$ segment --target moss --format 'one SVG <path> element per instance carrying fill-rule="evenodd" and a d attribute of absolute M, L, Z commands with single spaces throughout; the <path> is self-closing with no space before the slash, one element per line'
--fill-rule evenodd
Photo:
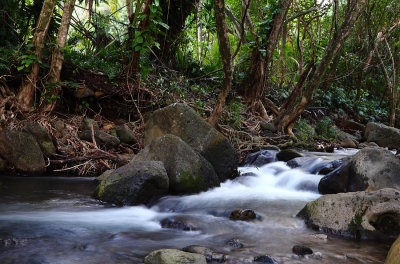
<path fill-rule="evenodd" d="M 183 171 L 180 176 L 180 188 L 183 192 L 200 191 L 205 190 L 206 186 L 203 178 L 199 175 L 195 175 L 190 171 Z"/>

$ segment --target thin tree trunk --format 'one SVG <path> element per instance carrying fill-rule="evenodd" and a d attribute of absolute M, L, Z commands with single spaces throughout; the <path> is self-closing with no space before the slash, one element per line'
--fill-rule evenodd
<path fill-rule="evenodd" d="M 366 0 L 350 0 L 347 9 L 344 20 L 337 32 L 333 36 L 329 43 L 324 55 L 321 59 L 314 72 L 310 74 L 311 77 L 299 96 L 289 97 L 291 98 L 286 107 L 282 107 L 278 116 L 275 121 L 278 131 L 292 135 L 293 135 L 292 130 L 294 124 L 309 104 L 312 102 L 314 94 L 319 87 L 321 83 L 326 76 L 332 61 L 339 55 L 345 40 L 348 36 L 353 28 L 356 21 L 362 10 L 366 4 Z M 331 66 L 335 67 L 338 65 L 333 65 Z"/>
<path fill-rule="evenodd" d="M 45 41 L 50 23 L 53 13 L 55 5 L 56 0 L 44 0 L 42 8 L 35 31 L 34 37 L 32 42 L 35 48 L 34 54 L 36 55 L 36 61 L 32 65 L 30 73 L 23 79 L 22 86 L 17 96 L 17 99 L 21 107 L 25 110 L 29 110 L 29 109 L 33 102 L 36 85 L 38 78 L 40 67 L 39 60 L 41 59 L 43 50 L 45 45 Z"/>
<path fill-rule="evenodd" d="M 215 0 L 214 8 L 216 23 L 217 33 L 219 45 L 219 51 L 222 59 L 224 76 L 223 79 L 223 83 L 221 91 L 218 97 L 217 103 L 209 120 L 209 122 L 212 126 L 216 126 L 222 113 L 225 102 L 230 90 L 231 90 L 233 77 L 233 70 L 231 49 L 229 40 L 227 24 L 226 24 L 224 8 L 225 5 L 224 0 Z"/>
<path fill-rule="evenodd" d="M 288 11 L 293 0 L 280 0 L 279 6 L 280 12 L 276 13 L 273 18 L 273 25 L 269 33 L 265 48 L 266 52 L 265 56 L 259 51 L 260 47 L 256 47 L 257 50 L 253 50 L 252 56 L 252 60 L 250 72 L 248 80 L 252 80 L 246 85 L 245 96 L 248 102 L 255 103 L 260 100 L 264 92 L 269 73 L 269 66 L 272 60 L 273 55 L 279 39 L 279 35 L 282 31 L 282 29 L 286 19 Z M 259 71 L 263 68 L 262 72 Z"/>
<path fill-rule="evenodd" d="M 41 106 L 43 107 L 42 111 L 48 112 L 53 110 L 55 106 L 57 101 L 60 97 L 62 89 L 61 90 L 60 78 L 62 67 L 64 60 L 64 50 L 66 45 L 68 34 L 69 27 L 73 11 L 74 10 L 75 0 L 66 0 L 64 4 L 63 13 L 60 26 L 58 31 L 57 40 L 57 44 L 53 51 L 48 83 L 51 87 L 46 87 L 46 91 L 42 99 Z"/>
<path fill-rule="evenodd" d="M 132 58 L 130 63 L 128 72 L 127 76 L 129 76 L 132 74 L 136 74 L 138 70 L 138 64 L 141 52 L 140 51 L 135 51 L 135 49 L 133 49 L 132 54 Z M 152 4 L 152 0 L 146 0 L 145 6 L 143 12 L 143 13 L 146 17 L 141 21 L 140 22 L 139 27 L 141 31 L 144 31 L 147 27 L 149 22 L 150 12 L 150 5 Z"/>

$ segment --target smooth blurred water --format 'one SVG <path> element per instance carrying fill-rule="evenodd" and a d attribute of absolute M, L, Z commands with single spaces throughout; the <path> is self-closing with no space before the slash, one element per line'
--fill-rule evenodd
<path fill-rule="evenodd" d="M 248 175 L 224 182 L 220 187 L 194 195 L 165 197 L 149 208 L 144 206 L 117 207 L 99 202 L 90 196 L 97 184 L 90 178 L 22 178 L 0 177 L 0 264 L 15 263 L 86 263 L 90 264 L 119 263 L 141 263 L 145 255 L 153 250 L 161 248 L 180 248 L 195 244 L 213 248 L 217 251 L 239 258 L 251 259 L 255 256 L 268 254 L 277 259 L 279 263 L 383 263 L 389 246 L 381 243 L 352 241 L 333 237 L 323 240 L 315 236 L 318 232 L 308 229 L 301 219 L 294 217 L 306 203 L 319 197 L 315 191 L 302 191 L 298 189 L 306 184 L 307 190 L 315 190 L 321 176 L 308 173 L 310 169 L 318 164 L 339 157 L 315 155 L 314 164 L 291 170 L 284 162 L 276 162 L 260 167 L 240 167 L 241 175 Z M 254 209 L 258 216 L 257 220 L 249 222 L 229 220 L 229 214 L 233 209 Z M 322 259 L 315 257 L 299 259 L 292 254 L 291 249 L 296 243 L 306 245 L 322 255 Z M 196 231 L 187 231 L 161 228 L 160 221 L 166 218 L 182 221 L 194 227 Z M 239 238 L 244 245 L 240 250 L 226 245 L 226 241 L 232 238 Z"/>

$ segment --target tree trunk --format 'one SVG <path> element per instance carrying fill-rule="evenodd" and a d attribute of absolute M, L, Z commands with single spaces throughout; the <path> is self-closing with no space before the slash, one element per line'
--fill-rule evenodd
<path fill-rule="evenodd" d="M 316 67 L 315 71 L 311 73 L 308 81 L 303 90 L 302 85 L 300 92 L 295 89 L 294 92 L 298 92 L 299 96 L 289 96 L 290 100 L 287 102 L 286 107 L 281 107 L 279 115 L 275 120 L 275 124 L 277 125 L 278 131 L 292 135 L 292 128 L 294 124 L 306 108 L 312 101 L 316 91 L 325 77 L 333 60 L 339 55 L 345 40 L 348 36 L 353 28 L 356 21 L 362 10 L 366 4 L 366 0 L 350 0 L 347 9 L 344 19 L 338 31 L 334 34 L 327 47 L 325 53 Z M 338 65 L 332 65 L 332 67 L 336 67 Z"/>
<path fill-rule="evenodd" d="M 56 104 L 57 99 L 59 99 L 62 91 L 60 81 L 60 77 L 63 63 L 64 59 L 64 50 L 66 45 L 69 27 L 72 15 L 74 8 L 75 0 L 66 0 L 64 4 L 63 13 L 60 26 L 58 31 L 57 40 L 57 44 L 52 54 L 52 58 L 50 70 L 49 75 L 49 79 L 47 83 L 50 87 L 46 87 L 45 93 L 42 97 L 41 106 L 43 107 L 42 111 L 48 112 L 53 110 Z"/>
<path fill-rule="evenodd" d="M 253 50 L 252 57 L 251 68 L 248 80 L 249 82 L 245 89 L 245 96 L 248 102 L 257 103 L 261 98 L 265 89 L 265 88 L 269 73 L 268 67 L 271 62 L 275 49 L 279 39 L 279 35 L 282 31 L 283 26 L 289 9 L 292 2 L 292 0 L 280 0 L 279 5 L 280 12 L 276 13 L 273 17 L 273 24 L 271 29 L 268 34 L 268 37 L 266 41 L 266 46 L 265 48 L 266 52 L 265 56 L 258 50 L 262 47 L 256 47 L 256 50 Z"/>
<path fill-rule="evenodd" d="M 138 64 L 140 56 L 140 51 L 141 50 L 137 51 L 133 48 L 132 54 L 132 58 L 130 63 L 128 72 L 127 76 L 129 76 L 133 74 L 136 74 L 138 70 Z M 152 0 L 146 0 L 145 6 L 143 12 L 143 13 L 146 17 L 141 21 L 140 22 L 139 27 L 142 32 L 146 29 L 149 22 L 150 12 L 150 5 L 152 4 Z"/>
<path fill-rule="evenodd" d="M 219 51 L 222 59 L 224 76 L 223 77 L 223 83 L 221 91 L 218 97 L 217 103 L 209 120 L 209 122 L 212 126 L 216 126 L 221 115 L 225 104 L 226 99 L 232 86 L 233 74 L 233 70 L 231 49 L 229 40 L 227 24 L 226 24 L 224 8 L 225 5 L 224 0 L 215 0 L 214 8 L 216 23 L 217 32 L 219 47 Z"/>
<path fill-rule="evenodd" d="M 36 55 L 36 61 L 32 64 L 30 73 L 23 79 L 21 89 L 17 95 L 17 99 L 22 109 L 29 110 L 29 109 L 33 102 L 36 85 L 38 78 L 40 67 L 39 60 L 41 59 L 43 50 L 45 45 L 45 41 L 50 23 L 53 13 L 55 5 L 56 0 L 44 0 L 42 8 L 39 18 L 35 31 L 34 37 L 32 42 L 35 48 L 34 54 Z"/>

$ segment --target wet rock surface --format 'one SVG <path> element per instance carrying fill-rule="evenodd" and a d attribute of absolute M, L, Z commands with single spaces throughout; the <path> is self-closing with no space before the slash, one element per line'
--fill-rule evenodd
<path fill-rule="evenodd" d="M 144 264 L 207 264 L 206 259 L 203 255 L 181 251 L 176 249 L 161 249 L 152 252 L 144 258 Z"/>
<path fill-rule="evenodd" d="M 260 150 L 260 151 L 253 153 L 249 154 L 245 159 L 244 164 L 245 162 L 246 166 L 253 166 L 260 167 L 269 163 L 276 161 L 276 156 L 278 152 L 277 150 Z"/>
<path fill-rule="evenodd" d="M 381 147 L 387 147 L 391 149 L 395 149 L 400 148 L 400 130 L 396 128 L 387 126 L 383 124 L 379 123 L 371 122 L 366 125 L 364 136 L 364 139 L 368 142 L 374 142 L 380 146 Z"/>
<path fill-rule="evenodd" d="M 295 158 L 302 157 L 303 155 L 292 149 L 283 149 L 285 150 L 281 150 L 277 155 L 277 158 L 279 161 L 283 161 L 287 162 Z"/>
<path fill-rule="evenodd" d="M 240 239 L 236 238 L 231 238 L 233 239 L 228 239 L 230 240 L 226 241 L 226 245 L 227 245 L 233 248 L 243 248 L 244 246 Z"/>
<path fill-rule="evenodd" d="M 306 246 L 302 245 L 295 245 L 294 247 L 293 245 L 292 251 L 294 254 L 302 256 L 307 255 L 313 254 L 313 250 L 310 248 Z"/>
<path fill-rule="evenodd" d="M 180 230 L 185 231 L 197 231 L 198 229 L 198 227 L 197 227 L 187 219 L 176 217 L 170 217 L 168 218 L 162 219 L 160 223 L 162 227 L 163 228 L 167 228 Z M 191 252 L 194 253 L 196 252 Z"/>
<path fill-rule="evenodd" d="M 350 192 L 368 190 L 375 190 L 385 188 L 393 188 L 400 189 L 400 174 L 398 173 L 400 170 L 400 160 L 391 152 L 382 148 L 373 148 L 369 147 L 361 150 L 358 153 L 351 157 L 348 164 L 344 164 L 339 168 L 322 178 L 318 187 L 321 194 L 329 194 L 343 192 Z"/>
<path fill-rule="evenodd" d="M 278 263 L 275 259 L 270 256 L 266 255 L 262 256 L 258 256 L 254 257 L 254 262 L 259 263 L 275 264 L 279 264 Z"/>
<path fill-rule="evenodd" d="M 237 210 L 232 211 L 229 217 L 230 220 L 239 221 L 237 220 L 244 221 L 248 221 L 255 220 L 257 216 L 256 217 L 256 213 L 253 210 L 249 209 L 243 209 L 245 210 L 239 209 L 235 209 Z"/>

